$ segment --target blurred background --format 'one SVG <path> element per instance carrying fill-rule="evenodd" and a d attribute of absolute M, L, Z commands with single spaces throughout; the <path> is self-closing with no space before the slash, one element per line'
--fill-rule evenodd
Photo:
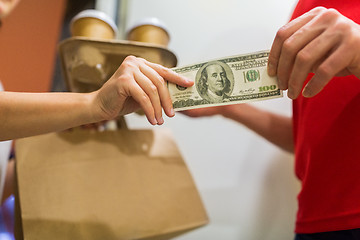
<path fill-rule="evenodd" d="M 165 119 L 165 123 L 162 127 L 171 128 L 180 149 L 193 175 L 209 215 L 210 224 L 200 229 L 177 238 L 177 240 L 216 240 L 220 239 L 233 240 L 245 239 L 250 240 L 266 239 L 271 240 L 293 239 L 293 233 L 296 210 L 296 196 L 300 186 L 294 175 L 293 155 L 284 152 L 239 124 L 219 116 L 196 119 L 177 113 L 173 119 Z M 176 53 L 180 66 L 216 58 L 270 49 L 277 30 L 289 20 L 296 1 L 270 0 L 224 0 L 220 1 L 198 0 L 167 1 L 161 0 L 131 0 L 128 7 L 127 26 L 131 26 L 141 18 L 154 16 L 165 22 L 169 29 L 171 37 L 169 48 Z M 258 107 L 291 116 L 291 102 L 285 95 L 283 98 L 254 103 Z M 126 117 L 131 128 L 150 127 L 145 118 L 133 114 Z"/>
<path fill-rule="evenodd" d="M 198 187 L 211 222 L 206 226 L 176 238 L 178 240 L 237 240 L 241 239 L 252 240 L 264 239 L 271 240 L 292 239 L 296 210 L 296 196 L 299 189 L 299 184 L 294 175 L 293 155 L 281 150 L 237 123 L 219 116 L 207 118 L 190 118 L 179 113 L 172 119 L 166 118 L 164 125 L 155 128 L 170 128 Z M 128 0 L 121 23 L 123 32 L 136 22 L 147 17 L 157 17 L 167 25 L 171 38 L 169 47 L 177 56 L 179 66 L 217 58 L 269 49 L 278 29 L 288 21 L 296 4 L 296 0 L 176 0 Z M 22 0 L 11 16 L 4 20 L 0 33 L 0 78 L 6 90 L 13 91 L 66 91 L 58 66 L 56 49 L 60 39 L 67 38 L 69 16 L 64 15 L 66 0 L 49 1 L 45 0 Z M 284 98 L 252 103 L 252 104 L 264 109 L 291 116 L 291 102 L 284 93 Z M 133 113 L 125 117 L 130 128 L 151 128 L 145 117 Z M 94 7 L 88 0 L 81 8 Z M 9 62 L 14 62 L 13 67 L 9 69 Z"/>

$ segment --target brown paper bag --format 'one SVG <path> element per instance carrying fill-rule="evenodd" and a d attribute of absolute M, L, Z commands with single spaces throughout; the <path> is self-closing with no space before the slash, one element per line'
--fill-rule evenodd
<path fill-rule="evenodd" d="M 18 200 L 19 205 L 17 209 L 19 214 L 17 225 L 17 239 L 35 240 L 60 240 L 64 239 L 89 240 L 154 239 L 168 239 L 206 224 L 208 219 L 201 200 L 190 173 L 169 131 L 160 128 L 155 130 L 123 130 L 99 132 L 76 130 L 70 132 L 54 133 L 23 139 L 16 141 Z"/>

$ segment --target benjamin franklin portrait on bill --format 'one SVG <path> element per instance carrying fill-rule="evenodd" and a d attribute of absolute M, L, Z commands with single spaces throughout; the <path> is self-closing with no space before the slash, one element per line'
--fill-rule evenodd
<path fill-rule="evenodd" d="M 200 68 L 197 72 L 195 82 L 197 90 L 201 97 L 211 103 L 220 103 L 229 101 L 228 98 L 230 96 L 234 86 L 234 76 L 231 69 L 227 64 L 220 61 L 213 61 L 209 62 Z"/>

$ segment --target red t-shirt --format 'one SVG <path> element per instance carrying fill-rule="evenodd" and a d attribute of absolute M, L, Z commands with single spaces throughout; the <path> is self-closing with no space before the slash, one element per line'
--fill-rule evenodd
<path fill-rule="evenodd" d="M 302 182 L 302 189 L 298 196 L 299 205 L 295 233 L 309 233 L 360 228 L 360 80 L 353 76 L 333 78 L 319 94 L 312 98 L 300 97 L 293 101 L 294 134 L 296 163 L 295 167 L 296 175 Z M 360 24 L 360 1 L 348 0 L 300 0 L 293 14 L 293 19 L 317 6 L 322 6 L 336 9 L 344 15 Z"/>

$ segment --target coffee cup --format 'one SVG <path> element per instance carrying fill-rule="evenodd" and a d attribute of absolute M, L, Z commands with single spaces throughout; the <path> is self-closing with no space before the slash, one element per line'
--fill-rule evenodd
<path fill-rule="evenodd" d="M 92 9 L 88 9 L 81 12 L 76 15 L 71 21 L 70 25 L 70 29 L 72 36 L 88 37 L 92 38 L 103 39 L 115 39 L 118 31 L 117 27 L 115 23 L 108 15 L 103 12 L 96 10 Z"/>
<path fill-rule="evenodd" d="M 145 18 L 136 23 L 128 30 L 127 35 L 127 39 L 131 41 L 135 41 L 151 43 L 160 45 L 164 47 L 167 47 L 170 40 L 170 37 L 169 32 L 167 28 L 163 22 L 156 18 Z"/>

